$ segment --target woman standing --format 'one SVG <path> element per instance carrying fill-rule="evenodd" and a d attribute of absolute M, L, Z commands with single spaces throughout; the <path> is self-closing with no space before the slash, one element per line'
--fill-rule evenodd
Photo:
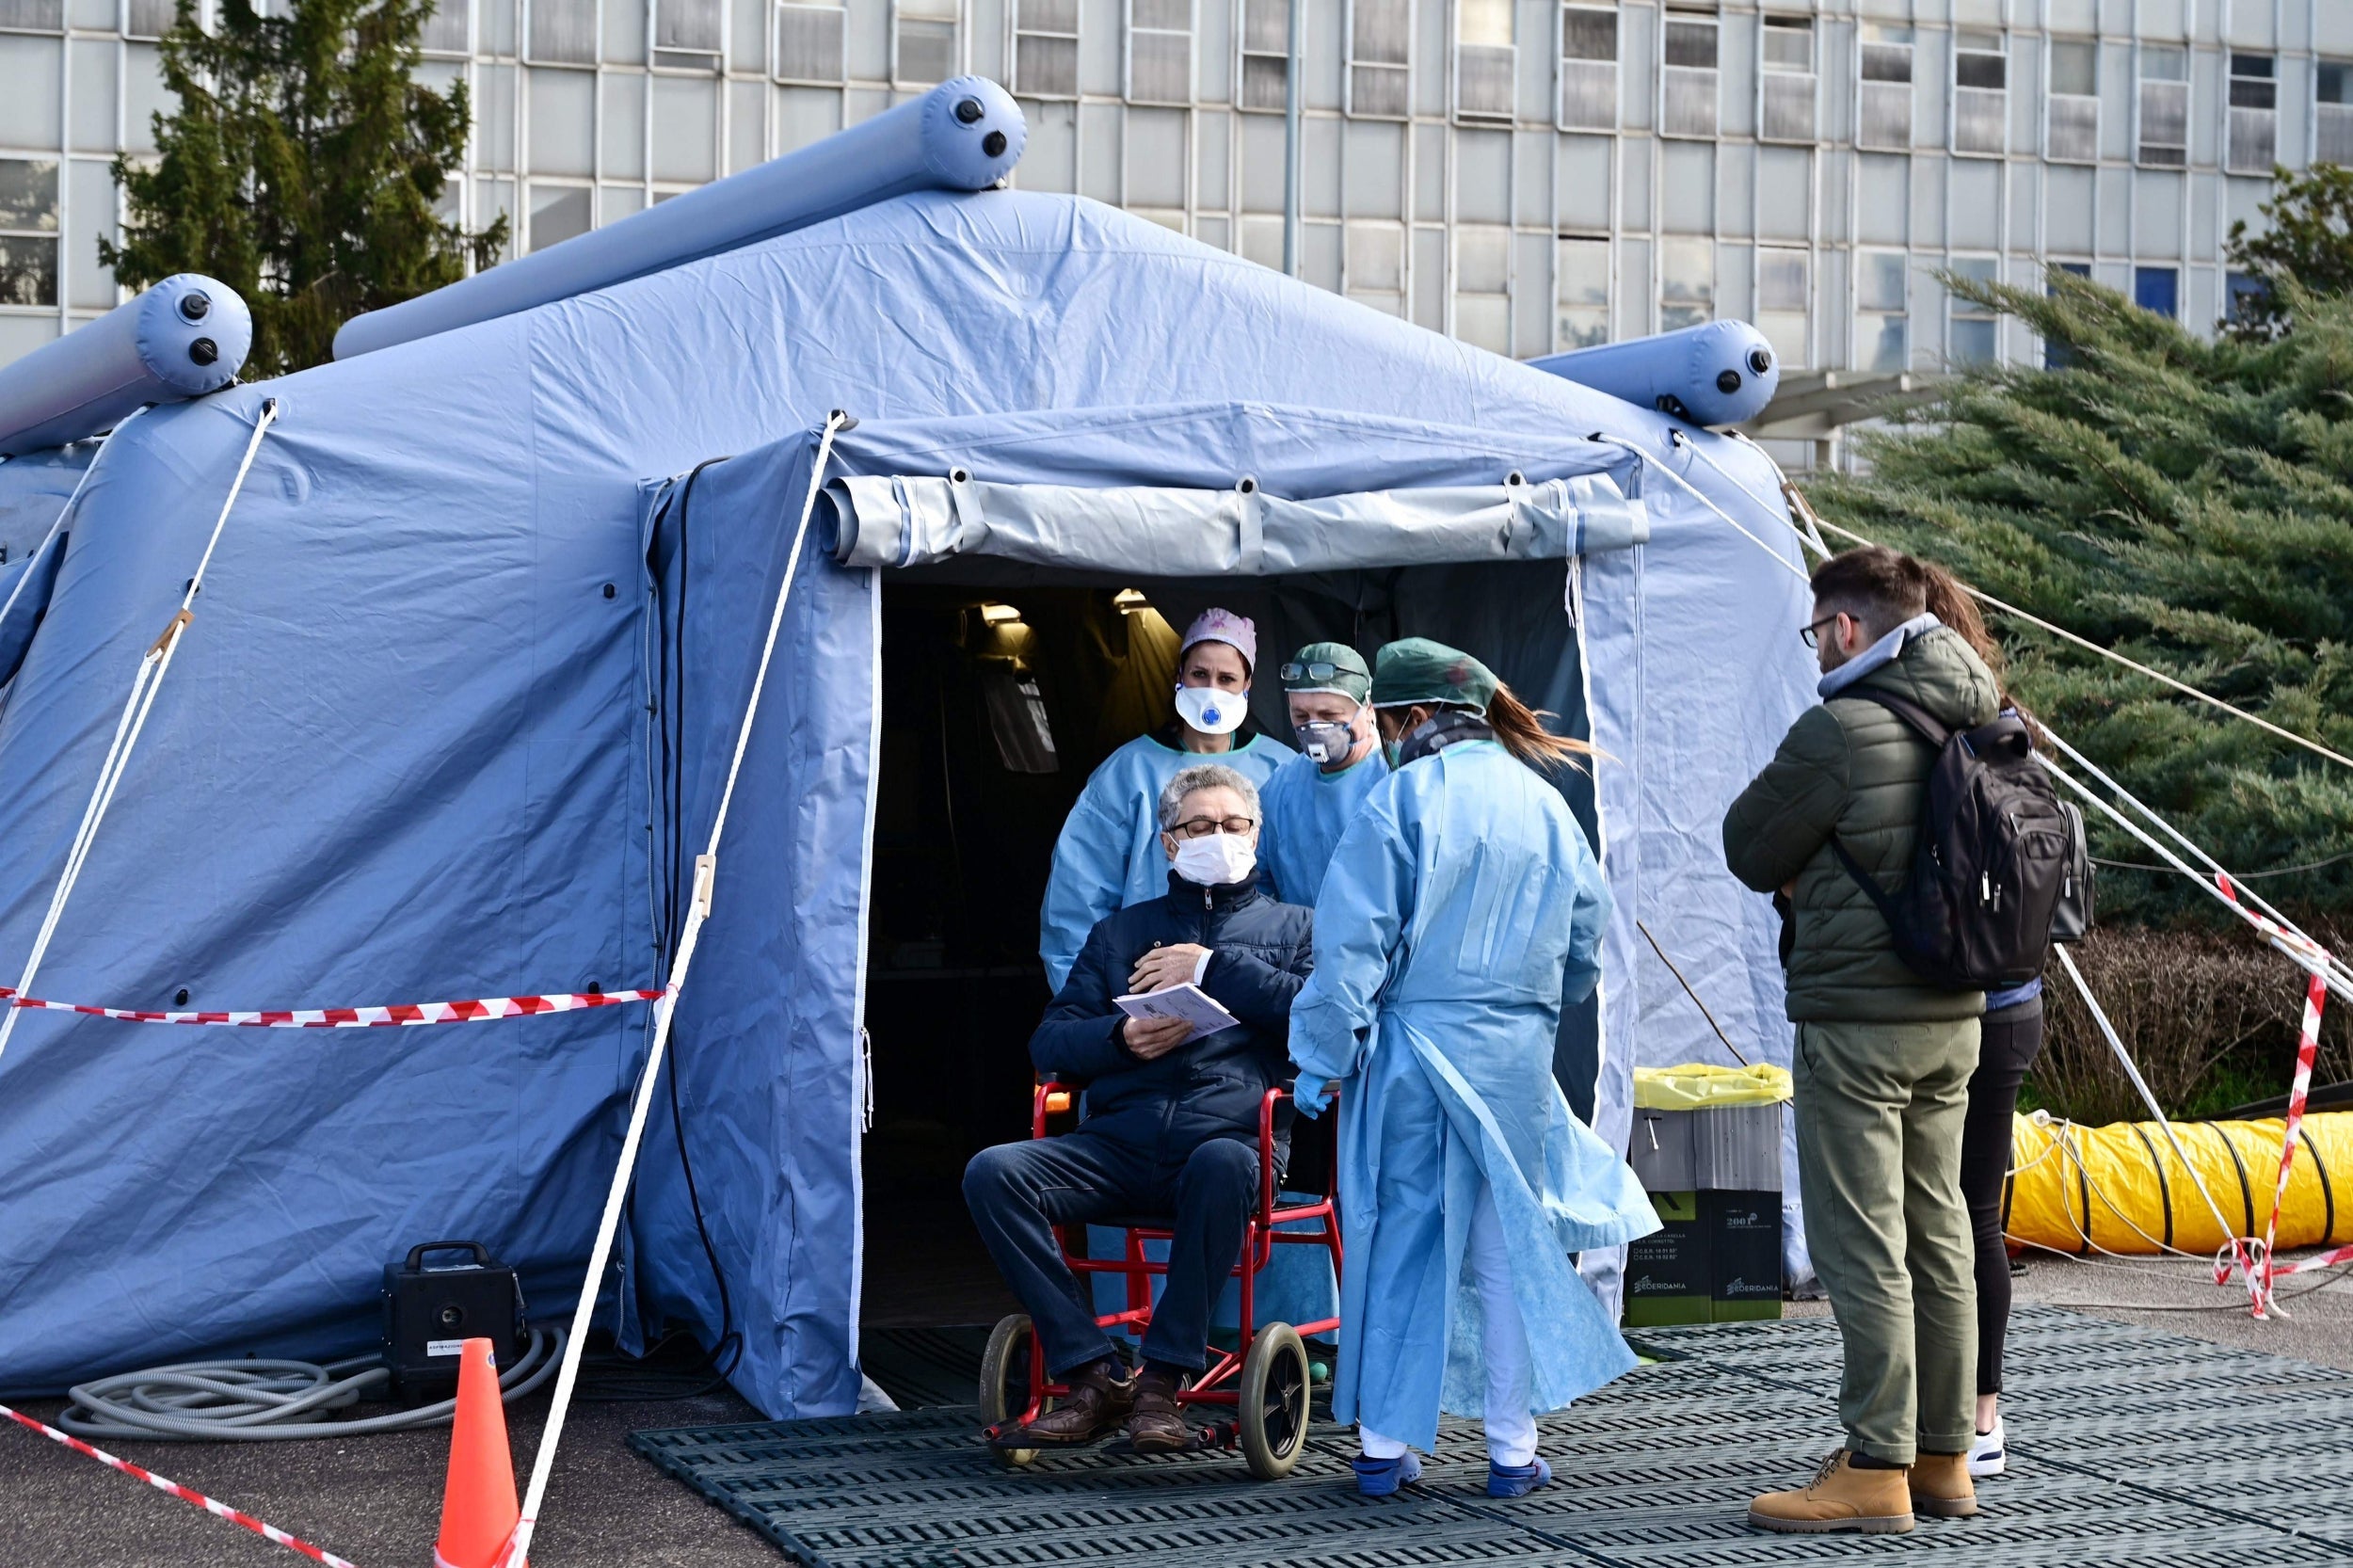
<path fill-rule="evenodd" d="M 2042 981 L 2039 976 L 2020 986 L 1987 993 L 1978 1064 L 1969 1083 L 1960 1181 L 1974 1230 L 1978 1359 L 1975 1436 L 1966 1464 L 1973 1480 L 2001 1475 L 2006 1467 L 2006 1438 L 1999 1412 L 2004 1344 L 2011 1302 L 2010 1272 L 2002 1222 L 2002 1192 L 2010 1168 L 2013 1114 L 2020 1087 L 2041 1052 L 2043 1032 Z M 1927 610 L 1962 637 L 2000 682 L 2004 675 L 2004 658 L 1972 599 L 1946 571 L 1929 564 Z M 2005 715 L 2020 712 L 2005 690 L 1999 703 Z"/>
<path fill-rule="evenodd" d="M 1572 1252 L 1621 1243 L 1657 1228 L 1653 1208 L 1624 1160 L 1574 1118 L 1552 1072 L 1561 1010 L 1592 993 L 1609 897 L 1585 837 L 1557 790 L 1538 772 L 1591 754 L 1589 746 L 1555 736 L 1475 658 L 1414 638 L 1382 648 L 1369 693 L 1394 775 L 1371 793 L 1342 837 L 1316 902 L 1316 969 L 1292 1006 L 1290 1044 L 1307 1110 L 1341 1088 L 1338 1183 L 1350 1259 L 1342 1272 L 1341 1352 L 1334 1394 L 1336 1418 L 1360 1425 L 1359 1489 L 1383 1496 L 1420 1474 L 1416 1450 L 1433 1447 L 1441 1408 L 1483 1415 L 1491 1461 L 1489 1495 L 1522 1496 L 1552 1476 L 1536 1450 L 1536 1413 L 1558 1409 L 1633 1367 L 1635 1357 L 1568 1259 Z"/>

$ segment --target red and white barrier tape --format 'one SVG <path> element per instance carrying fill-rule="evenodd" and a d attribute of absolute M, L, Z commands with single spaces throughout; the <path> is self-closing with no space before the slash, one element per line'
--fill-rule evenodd
<path fill-rule="evenodd" d="M 384 1006 L 256 1011 L 151 1011 L 101 1007 L 18 996 L 11 988 L 0 985 L 0 1003 L 14 1009 L 52 1011 L 133 1022 L 207 1026 L 330 1029 L 409 1026 L 480 1021 L 558 1013 L 658 1000 L 666 994 L 662 988 L 642 988 L 612 992 L 542 994 Z"/>
<path fill-rule="evenodd" d="M 2283 1127 L 2283 1138 L 2273 1201 L 2265 1233 L 2258 1284 L 2250 1280 L 2255 1318 L 2266 1318 L 2273 1302 L 2272 1283 L 2280 1272 L 2273 1258 L 2279 1219 L 2288 1184 L 2311 1084 L 2323 1010 L 2329 995 L 2325 974 L 2315 969 L 2309 977 L 2296 1064 Z"/>
<path fill-rule="evenodd" d="M 2333 1267 L 2353 1261 L 2353 1245 L 2340 1246 L 2329 1252 L 2283 1265 L 2277 1265 L 2271 1271 L 2275 1277 L 2280 1277 Z"/>
<path fill-rule="evenodd" d="M 101 1462 L 110 1467 L 311 1559 L 329 1568 L 357 1568 L 351 1562 L 202 1494 L 120 1459 L 5 1405 L 0 1405 L 0 1415 L 72 1450 Z"/>

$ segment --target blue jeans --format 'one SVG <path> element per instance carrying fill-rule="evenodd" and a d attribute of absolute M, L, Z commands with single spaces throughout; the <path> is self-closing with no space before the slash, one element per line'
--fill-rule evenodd
<path fill-rule="evenodd" d="M 1050 1228 L 1132 1216 L 1175 1217 L 1166 1283 L 1142 1346 L 1145 1358 L 1192 1370 L 1206 1367 L 1209 1314 L 1239 1257 L 1246 1224 L 1257 1201 L 1260 1177 L 1255 1143 L 1215 1138 L 1175 1159 L 1109 1137 L 1090 1136 L 1083 1127 L 1068 1135 L 990 1147 L 973 1158 L 964 1176 L 964 1192 L 976 1227 L 1009 1286 L 1030 1312 L 1048 1374 L 1057 1377 L 1114 1352 L 1096 1321 L 1090 1296 L 1064 1262 Z"/>

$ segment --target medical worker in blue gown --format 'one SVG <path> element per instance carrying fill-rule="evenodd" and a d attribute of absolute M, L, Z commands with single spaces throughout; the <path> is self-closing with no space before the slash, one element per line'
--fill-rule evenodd
<path fill-rule="evenodd" d="M 1633 1367 L 1636 1358 L 1570 1261 L 1570 1253 L 1622 1243 L 1658 1228 L 1654 1210 L 1625 1162 L 1574 1117 L 1553 1076 L 1554 1039 L 1563 1005 L 1591 994 L 1610 899 L 1582 831 L 1543 769 L 1589 750 L 1550 734 L 1475 658 L 1417 638 L 1381 648 L 1370 694 L 1394 774 L 1366 803 L 1342 838 L 1316 902 L 1316 969 L 1292 1006 L 1290 1042 L 1304 1107 L 1336 1082 L 1340 1095 L 1339 1192 L 1347 1246 L 1334 1415 L 1359 1424 L 1359 1489 L 1383 1496 L 1420 1474 L 1416 1450 L 1433 1447 L 1441 1409 L 1484 1416 L 1491 1496 L 1519 1496 L 1552 1479 L 1537 1449 L 1536 1414 L 1559 1409 Z"/>
<path fill-rule="evenodd" d="M 1058 837 L 1041 912 L 1040 952 L 1049 986 L 1058 994 L 1095 923 L 1114 911 L 1166 894 L 1167 863 L 1156 813 L 1160 791 L 1181 768 L 1217 761 L 1233 768 L 1261 789 L 1293 752 L 1249 723 L 1249 696 L 1257 653 L 1255 625 L 1249 618 L 1214 607 L 1195 618 L 1180 644 L 1172 722 L 1159 732 L 1138 736 L 1116 750 L 1093 772 Z"/>
<path fill-rule="evenodd" d="M 1278 669 L 1289 714 L 1302 754 L 1288 760 L 1259 791 L 1265 821 L 1261 862 L 1284 902 L 1312 906 L 1341 835 L 1366 798 L 1389 776 L 1369 698 L 1372 674 L 1362 656 L 1345 643 L 1324 642 L 1306 645 Z"/>

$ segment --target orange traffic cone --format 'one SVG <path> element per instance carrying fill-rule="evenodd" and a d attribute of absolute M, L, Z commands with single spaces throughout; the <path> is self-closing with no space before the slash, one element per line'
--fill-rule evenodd
<path fill-rule="evenodd" d="M 468 1338 L 463 1345 L 442 1517 L 434 1558 L 435 1568 L 525 1568 L 524 1563 L 504 1564 L 500 1559 L 520 1519 L 519 1501 L 491 1339 Z"/>

